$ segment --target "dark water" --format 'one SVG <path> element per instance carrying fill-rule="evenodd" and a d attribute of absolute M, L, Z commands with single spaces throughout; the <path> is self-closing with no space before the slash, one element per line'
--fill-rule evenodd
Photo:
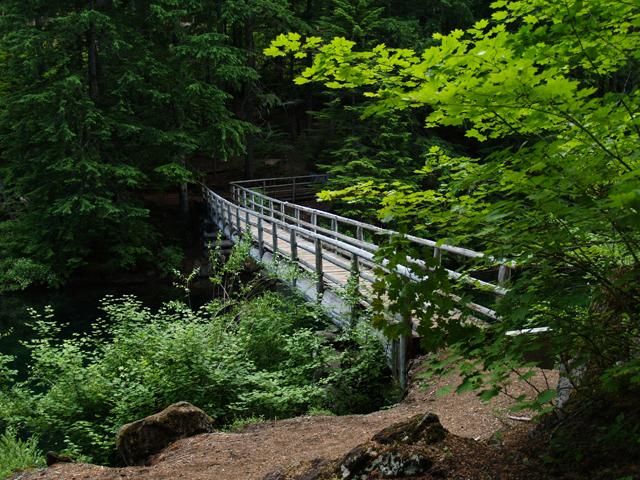
<path fill-rule="evenodd" d="M 49 304 L 54 310 L 54 320 L 70 325 L 62 332 L 65 336 L 75 332 L 89 332 L 93 321 L 102 315 L 99 301 L 107 295 L 134 295 L 148 307 L 155 310 L 168 300 L 185 300 L 184 293 L 168 284 L 161 282 L 151 282 L 147 284 L 140 284 L 125 286 L 109 286 L 71 287 L 54 291 L 32 291 L 0 295 L 0 353 L 16 356 L 15 367 L 19 370 L 21 379 L 25 377 L 28 352 L 21 342 L 32 337 L 33 333 L 29 325 L 31 318 L 27 310 L 32 308 L 40 312 Z M 197 297 L 200 304 L 202 299 Z"/>

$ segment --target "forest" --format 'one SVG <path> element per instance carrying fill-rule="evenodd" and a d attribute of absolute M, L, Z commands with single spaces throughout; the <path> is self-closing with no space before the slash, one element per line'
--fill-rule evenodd
<path fill-rule="evenodd" d="M 385 347 L 410 342 L 411 382 L 431 387 L 450 374 L 456 381 L 437 395 L 469 395 L 486 403 L 506 398 L 528 434 L 512 451 L 527 451 L 530 473 L 472 474 L 470 478 L 584 478 L 630 480 L 640 477 L 640 147 L 640 3 L 627 0 L 0 0 L 0 479 L 44 466 L 48 450 L 77 462 L 124 467 L 114 442 L 120 427 L 184 400 L 206 411 L 221 431 L 236 432 L 250 424 L 298 417 L 367 415 L 400 404 L 412 395 Z M 255 258 L 256 241 L 263 257 L 262 234 L 226 235 L 223 227 L 210 234 L 203 187 L 237 203 L 231 181 L 294 178 L 315 174 L 325 177 L 311 197 L 296 201 L 308 210 L 355 220 L 391 235 L 362 235 L 360 227 L 337 234 L 337 223 L 313 224 L 313 229 L 356 247 L 374 244 L 371 271 L 370 290 L 347 283 L 338 295 L 351 309 L 344 329 L 322 305 L 323 259 L 319 259 L 320 279 L 296 265 L 293 229 L 290 260 L 278 261 L 277 230 L 272 219 L 273 265 Z M 295 288 L 306 281 L 317 285 L 319 302 L 308 299 Z M 446 250 L 472 252 L 464 261 L 440 256 Z M 533 395 L 511 394 L 514 383 L 534 388 Z M 548 373 L 559 376 L 570 395 L 548 382 Z M 491 290 L 488 278 L 499 274 L 499 285 Z M 497 430 L 486 445 L 509 434 Z M 541 373 L 547 385 L 536 387 Z M 389 478 L 378 472 L 365 478 Z"/>

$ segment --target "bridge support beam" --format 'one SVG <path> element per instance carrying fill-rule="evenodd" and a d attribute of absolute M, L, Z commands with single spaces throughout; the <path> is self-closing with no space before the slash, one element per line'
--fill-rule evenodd
<path fill-rule="evenodd" d="M 393 374 L 401 389 L 406 392 L 408 385 L 408 369 L 409 363 L 412 353 L 412 336 L 411 323 L 410 319 L 405 319 L 397 318 L 396 321 L 403 324 L 403 333 L 397 338 L 390 341 L 391 347 L 391 367 Z"/>
<path fill-rule="evenodd" d="M 406 391 L 408 384 L 408 366 L 410 342 L 410 335 L 403 335 L 397 340 L 398 344 L 397 367 L 397 379 L 402 390 Z"/>

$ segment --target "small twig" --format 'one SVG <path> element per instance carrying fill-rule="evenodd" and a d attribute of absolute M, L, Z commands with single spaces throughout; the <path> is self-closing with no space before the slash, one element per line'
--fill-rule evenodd
<path fill-rule="evenodd" d="M 526 378 L 523 374 L 519 373 L 516 369 L 512 367 L 510 370 L 523 381 L 528 385 L 539 395 L 541 392 L 535 385 Z"/>
<path fill-rule="evenodd" d="M 552 389 L 551 388 L 549 383 L 548 378 L 546 374 L 544 369 L 541 368 L 540 370 L 543 376 L 547 389 L 548 390 Z"/>
<path fill-rule="evenodd" d="M 509 393 L 506 389 L 501 389 L 501 393 L 510 399 L 517 402 L 519 400 L 518 397 L 515 396 Z"/>
<path fill-rule="evenodd" d="M 507 419 L 508 418 L 515 421 L 528 422 L 532 421 L 532 418 L 530 417 L 523 416 L 507 415 Z"/>

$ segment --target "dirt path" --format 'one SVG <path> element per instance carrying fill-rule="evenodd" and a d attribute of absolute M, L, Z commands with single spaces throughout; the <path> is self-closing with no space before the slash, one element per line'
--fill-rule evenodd
<path fill-rule="evenodd" d="M 15 479 L 26 480 L 44 479 L 57 480 L 115 480 L 128 479 L 259 480 L 272 471 L 307 463 L 317 458 L 330 459 L 338 458 L 354 447 L 366 441 L 383 428 L 419 413 L 432 412 L 439 416 L 443 425 L 452 433 L 459 436 L 481 440 L 490 438 L 497 430 L 517 423 L 507 418 L 506 411 L 512 401 L 506 396 L 497 397 L 493 402 L 483 405 L 473 393 L 440 397 L 435 394 L 438 389 L 453 382 L 455 378 L 440 380 L 424 389 L 414 387 L 403 402 L 390 409 L 369 414 L 338 417 L 301 417 L 287 420 L 267 422 L 248 427 L 241 433 L 220 433 L 206 434 L 178 441 L 153 458 L 150 467 L 111 468 L 77 464 L 60 464 L 44 470 L 19 475 Z M 558 380 L 554 371 L 536 376 L 531 383 L 542 389 Z M 532 389 L 525 384 L 516 386 L 512 394 L 531 393 Z"/>

